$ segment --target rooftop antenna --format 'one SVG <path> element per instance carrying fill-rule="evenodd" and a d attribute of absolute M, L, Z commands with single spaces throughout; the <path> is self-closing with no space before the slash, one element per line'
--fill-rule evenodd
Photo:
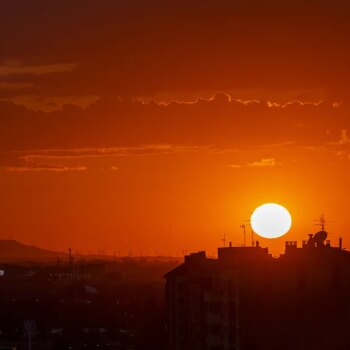
<path fill-rule="evenodd" d="M 317 221 L 317 223 L 313 224 L 319 226 L 320 226 L 322 231 L 325 231 L 325 227 L 326 225 L 329 221 L 328 222 L 325 218 L 325 216 L 323 212 L 322 214 L 318 220 L 314 220 L 312 221 Z"/>
<path fill-rule="evenodd" d="M 245 248 L 246 244 L 246 227 L 243 223 L 240 227 L 243 229 L 243 236 L 244 234 L 243 239 L 244 237 L 243 241 L 243 245 Z"/>
<path fill-rule="evenodd" d="M 224 233 L 222 240 L 224 247 L 226 247 L 226 234 Z"/>
<path fill-rule="evenodd" d="M 251 244 L 253 248 L 254 246 L 254 242 L 255 244 L 254 239 L 254 232 L 252 227 L 250 224 L 251 234 Z"/>
<path fill-rule="evenodd" d="M 254 233 L 251 223 L 251 219 L 247 220 L 244 220 L 244 221 L 249 223 L 250 228 L 251 232 L 251 246 L 254 246 L 255 245 L 254 238 Z M 250 212 L 250 215 L 252 215 L 252 212 Z"/>

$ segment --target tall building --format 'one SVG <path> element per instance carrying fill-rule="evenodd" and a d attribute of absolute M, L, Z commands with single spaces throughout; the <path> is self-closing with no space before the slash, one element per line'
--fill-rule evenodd
<path fill-rule="evenodd" d="M 297 242 L 286 242 L 285 253 L 278 258 L 273 258 L 268 252 L 268 248 L 261 248 L 258 243 L 255 247 L 224 247 L 218 249 L 218 259 L 207 258 L 204 251 L 187 255 L 183 264 L 166 274 L 167 320 L 169 343 L 169 350 L 250 350 L 343 349 L 350 349 L 350 302 L 347 298 L 350 294 L 350 254 L 341 247 L 332 247 L 326 239 L 327 235 L 323 230 L 314 235 L 309 235 L 309 240 L 303 242 L 301 247 L 297 247 Z"/>

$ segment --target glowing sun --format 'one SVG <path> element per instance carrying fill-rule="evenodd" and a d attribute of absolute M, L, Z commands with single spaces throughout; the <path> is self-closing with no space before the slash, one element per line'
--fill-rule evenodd
<path fill-rule="evenodd" d="M 251 217 L 251 225 L 255 233 L 265 238 L 277 238 L 282 236 L 290 230 L 292 222 L 291 216 L 287 209 L 280 205 L 273 203 L 266 203 L 256 208 L 253 213 Z"/>

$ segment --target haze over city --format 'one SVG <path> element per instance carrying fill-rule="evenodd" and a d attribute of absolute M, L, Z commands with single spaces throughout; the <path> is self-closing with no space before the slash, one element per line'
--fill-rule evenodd
<path fill-rule="evenodd" d="M 284 240 L 300 240 L 316 229 L 313 221 L 324 213 L 329 221 L 330 239 L 336 241 L 342 235 L 345 248 L 350 244 L 349 221 L 347 216 L 350 161 L 349 80 L 349 37 L 348 4 L 343 1 L 216 1 L 66 1 L 5 1 L 0 4 L 0 239 L 11 239 L 53 250 L 66 251 L 68 247 L 86 253 L 99 250 L 119 254 L 182 255 L 184 251 L 206 250 L 214 253 L 223 236 L 239 246 L 243 241 L 241 225 L 250 218 L 251 212 L 262 203 L 275 202 L 287 207 L 293 219 L 292 228 L 286 235 L 273 241 L 258 239 L 277 254 L 282 251 Z"/>

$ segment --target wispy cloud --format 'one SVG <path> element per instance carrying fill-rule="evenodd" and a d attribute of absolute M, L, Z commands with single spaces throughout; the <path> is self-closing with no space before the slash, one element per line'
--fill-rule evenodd
<path fill-rule="evenodd" d="M 82 109 L 85 109 L 99 100 L 99 97 L 95 95 L 77 96 L 44 96 L 40 97 L 35 95 L 19 95 L 8 98 L 4 98 L 0 99 L 2 101 L 10 102 L 14 104 L 19 106 L 23 106 L 30 110 L 36 111 L 36 112 L 40 111 L 49 113 L 54 111 L 61 110 L 64 106 L 69 105 L 73 105 L 78 107 Z"/>
<path fill-rule="evenodd" d="M 236 169 L 243 168 L 258 168 L 271 167 L 275 167 L 277 164 L 276 160 L 273 158 L 264 158 L 259 161 L 251 162 L 252 163 L 238 164 L 231 164 L 227 166 L 230 168 Z"/>
<path fill-rule="evenodd" d="M 139 98 L 135 98 L 134 101 L 140 102 L 144 104 L 154 103 L 160 106 L 167 106 L 172 104 L 187 105 L 194 105 L 204 101 L 205 102 L 221 101 L 222 102 L 234 102 L 248 106 L 254 104 L 263 104 L 270 108 L 286 108 L 294 105 L 301 106 L 312 106 L 317 107 L 323 104 L 325 102 L 322 100 L 314 101 L 302 100 L 294 99 L 286 102 L 270 101 L 255 99 L 248 99 L 236 98 L 232 96 L 229 93 L 220 91 L 215 93 L 209 98 L 199 97 L 192 99 L 188 100 L 184 99 L 165 99 Z M 343 102 L 333 102 L 331 107 L 337 108 L 341 106 Z"/>
<path fill-rule="evenodd" d="M 67 172 L 84 171 L 88 168 L 84 166 L 78 166 L 74 167 L 68 166 L 59 166 L 51 165 L 53 166 L 47 165 L 39 165 L 37 166 L 33 164 L 34 165 L 28 166 L 20 166 L 6 167 L 5 166 L 4 171 L 9 172 L 48 172 L 46 171 L 55 172 Z"/>
<path fill-rule="evenodd" d="M 306 101 L 294 100 L 293 101 L 289 101 L 285 103 L 282 103 L 267 101 L 267 106 L 271 108 L 275 107 L 284 108 L 294 105 L 305 106 L 309 105 L 310 106 L 314 106 L 316 107 L 321 105 L 321 104 L 325 102 L 322 100 L 314 102 L 310 101 Z M 333 107 L 335 107 L 334 105 L 333 103 Z"/>
<path fill-rule="evenodd" d="M 216 154 L 222 154 L 231 153 L 238 154 L 256 152 L 269 152 L 272 150 L 287 150 L 293 148 L 297 148 L 296 142 L 294 141 L 288 141 L 286 142 L 256 145 L 243 148 L 212 148 L 211 147 L 210 152 Z"/>
<path fill-rule="evenodd" d="M 350 144 L 350 139 L 348 135 L 348 131 L 344 129 L 342 130 L 341 131 L 341 135 L 340 139 L 338 143 L 341 145 L 346 145 Z"/>
<path fill-rule="evenodd" d="M 36 150 L 24 152 L 12 152 L 19 154 L 18 158 L 28 162 L 41 160 L 68 159 L 98 158 L 101 157 L 120 157 L 137 156 L 139 157 L 175 153 L 192 152 L 196 152 L 204 148 L 202 147 L 165 144 L 156 144 L 154 145 L 146 145 L 131 147 L 111 147 L 67 149 L 54 149 Z"/>
<path fill-rule="evenodd" d="M 31 88 L 33 85 L 33 83 L 25 82 L 0 82 L 0 90 L 18 90 Z"/>
<path fill-rule="evenodd" d="M 340 132 L 340 137 L 338 140 L 334 141 L 328 143 L 327 146 L 340 147 L 344 147 L 350 145 L 350 138 L 348 134 L 348 130 L 346 129 L 342 129 Z"/>
<path fill-rule="evenodd" d="M 167 106 L 172 104 L 187 105 L 194 105 L 203 101 L 208 102 L 212 102 L 217 100 L 230 102 L 234 102 L 242 104 L 246 106 L 252 104 L 257 104 L 261 103 L 260 101 L 255 99 L 251 100 L 247 100 L 238 98 L 234 98 L 229 94 L 225 92 L 216 92 L 210 98 L 199 97 L 190 100 L 174 99 L 162 100 L 158 99 L 146 98 L 137 98 L 133 100 L 140 102 L 144 104 L 154 103 L 160 106 Z"/>
<path fill-rule="evenodd" d="M 17 74 L 45 75 L 46 74 L 59 73 L 70 72 L 74 70 L 78 65 L 75 63 L 61 63 L 41 65 L 25 65 L 17 63 L 11 63 L 9 64 L 4 64 L 0 65 L 0 76 L 7 76 Z"/>
<path fill-rule="evenodd" d="M 340 158 L 343 158 L 350 159 L 350 138 L 348 134 L 348 130 L 343 128 L 340 132 L 340 137 L 338 140 L 331 142 L 327 143 L 324 147 L 327 151 L 336 156 Z"/>
<path fill-rule="evenodd" d="M 142 157 L 189 152 L 196 152 L 202 149 L 201 147 L 164 144 L 157 144 L 155 145 L 147 145 L 135 147 L 118 147 L 96 148 L 59 149 L 43 149 L 27 151 L 20 151 L 8 152 L 1 154 L 6 163 L 0 164 L 0 169 L 8 172 L 41 171 L 82 171 L 87 169 L 87 166 L 75 163 L 85 163 L 93 159 L 106 158 L 107 163 L 119 157 Z M 119 170 L 118 166 L 113 163 L 105 169 L 113 171 Z"/>
<path fill-rule="evenodd" d="M 342 106 L 343 102 L 335 102 L 331 105 L 335 108 L 338 108 Z"/>
<path fill-rule="evenodd" d="M 273 167 L 277 164 L 274 158 L 264 158 L 259 161 L 251 163 L 248 164 L 249 167 Z"/>
<path fill-rule="evenodd" d="M 239 169 L 246 166 L 242 164 L 230 164 L 226 167 L 235 169 Z"/>

